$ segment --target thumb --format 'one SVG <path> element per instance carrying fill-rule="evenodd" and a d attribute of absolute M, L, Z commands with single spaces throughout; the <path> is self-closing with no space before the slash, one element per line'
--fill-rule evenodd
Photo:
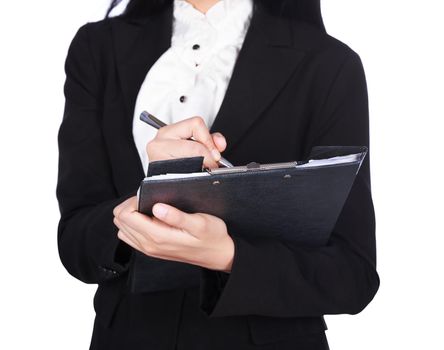
<path fill-rule="evenodd" d="M 219 152 L 223 152 L 226 149 L 227 143 L 225 138 L 221 133 L 217 132 L 211 135 L 213 139 L 214 144 L 215 144 L 219 151 Z"/>
<path fill-rule="evenodd" d="M 172 206 L 162 203 L 157 203 L 153 206 L 152 211 L 155 217 L 168 225 L 172 226 L 179 229 L 182 229 L 196 237 L 196 233 L 200 232 L 200 227 L 202 223 L 203 218 L 195 214 L 189 214 L 182 211 Z"/>

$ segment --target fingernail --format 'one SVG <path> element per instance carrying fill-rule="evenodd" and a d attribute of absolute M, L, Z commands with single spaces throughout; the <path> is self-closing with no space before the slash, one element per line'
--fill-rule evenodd
<path fill-rule="evenodd" d="M 156 204 L 153 208 L 153 212 L 156 217 L 158 217 L 162 218 L 166 216 L 168 211 L 168 208 L 165 206 L 161 204 Z"/>
<path fill-rule="evenodd" d="M 211 152 L 214 159 L 217 161 L 219 160 L 221 156 L 219 151 L 215 149 L 214 148 Z"/>

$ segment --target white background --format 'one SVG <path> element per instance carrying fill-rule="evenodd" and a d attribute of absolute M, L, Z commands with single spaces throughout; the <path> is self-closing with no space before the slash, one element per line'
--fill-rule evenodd
<path fill-rule="evenodd" d="M 325 0 L 323 8 L 325 22 L 329 33 L 347 43 L 360 54 L 366 69 L 371 107 L 372 182 L 377 218 L 378 261 L 381 285 L 377 296 L 364 312 L 356 316 L 327 316 L 329 340 L 332 350 L 361 349 L 444 349 L 444 340 L 442 334 L 444 304 L 443 213 L 443 184 L 444 54 L 443 50 L 444 34 L 442 0 L 370 0 Z M 57 149 L 56 136 L 63 112 L 64 61 L 69 43 L 78 28 L 86 22 L 100 19 L 107 5 L 107 0 L 3 1 L 0 22 L 0 85 L 1 217 L 0 349 L 88 349 L 94 316 L 92 301 L 95 285 L 88 286 L 69 276 L 59 261 L 56 243 L 56 231 L 59 212 L 55 196 L 57 169 Z"/>

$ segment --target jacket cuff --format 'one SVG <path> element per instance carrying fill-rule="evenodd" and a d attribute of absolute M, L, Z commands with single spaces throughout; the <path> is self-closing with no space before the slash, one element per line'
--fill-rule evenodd
<path fill-rule="evenodd" d="M 232 236 L 235 249 L 231 272 L 228 273 L 206 269 L 202 269 L 200 292 L 200 308 L 208 317 L 218 317 L 229 316 L 239 314 L 239 310 L 236 306 L 245 303 L 251 288 L 246 288 L 249 283 L 244 277 L 253 274 L 257 274 L 258 269 L 255 266 L 256 261 L 253 257 L 249 256 L 248 251 L 245 246 L 245 241 L 238 237 Z"/>
<path fill-rule="evenodd" d="M 102 252 L 99 268 L 102 274 L 105 279 L 111 279 L 121 275 L 128 271 L 133 250 L 131 247 L 117 237 L 118 229 L 113 222 L 113 208 L 127 199 L 135 195 L 135 191 L 128 194 L 110 202 L 106 206 L 102 211 L 103 216 L 95 222 L 95 224 L 99 225 L 103 228 L 105 225 L 107 232 L 111 233 L 106 242 L 102 242 Z"/>

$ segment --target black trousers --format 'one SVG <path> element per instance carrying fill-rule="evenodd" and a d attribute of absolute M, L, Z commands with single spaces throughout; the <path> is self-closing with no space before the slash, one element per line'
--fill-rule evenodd
<path fill-rule="evenodd" d="M 159 350 L 251 350 L 255 349 L 268 350 L 329 350 L 328 343 L 324 332 L 309 335 L 288 337 L 284 340 L 267 344 L 255 345 L 252 341 L 246 318 L 234 317 L 230 321 L 230 329 L 227 330 L 227 319 L 209 318 L 199 309 L 196 291 L 190 290 L 184 300 L 180 319 L 177 323 L 177 328 L 174 339 L 160 339 L 160 335 L 156 338 L 156 334 L 166 334 L 157 329 L 155 325 L 143 325 L 143 315 L 139 315 L 143 301 L 143 295 L 126 295 L 117 309 L 111 327 L 107 328 L 102 325 L 100 321 L 96 316 L 91 343 L 90 350 L 130 350 L 134 349 Z M 219 331 L 223 322 L 224 332 Z M 166 348 L 165 343 L 170 344 Z"/>

